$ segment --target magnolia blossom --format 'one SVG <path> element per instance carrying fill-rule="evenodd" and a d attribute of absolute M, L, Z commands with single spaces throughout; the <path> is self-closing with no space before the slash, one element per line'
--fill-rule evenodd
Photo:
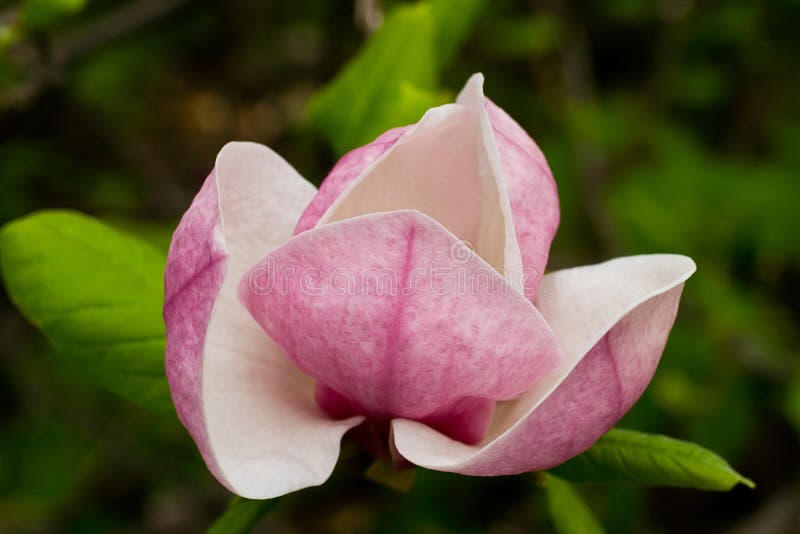
<path fill-rule="evenodd" d="M 326 481 L 335 465 L 343 435 L 348 431 L 375 454 L 390 454 L 397 463 L 478 476 L 513 474 L 552 467 L 587 449 L 633 405 L 651 379 L 675 318 L 683 284 L 696 268 L 691 258 L 665 254 L 629 257 L 543 274 L 560 215 L 556 187 L 542 151 L 512 118 L 483 95 L 483 76 L 474 74 L 454 103 L 429 110 L 417 124 L 389 131 L 340 159 L 318 191 L 271 149 L 252 143 L 228 143 L 174 234 L 165 274 L 166 367 L 175 407 L 213 474 L 232 491 L 248 498 L 269 498 Z"/>

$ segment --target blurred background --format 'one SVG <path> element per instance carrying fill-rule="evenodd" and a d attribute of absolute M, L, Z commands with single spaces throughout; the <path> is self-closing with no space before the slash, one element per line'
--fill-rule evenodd
<path fill-rule="evenodd" d="M 670 252 L 692 255 L 700 268 L 687 286 L 678 319 L 653 384 L 619 426 L 693 440 L 721 454 L 759 486 L 722 493 L 616 485 L 580 486 L 580 490 L 609 532 L 796 532 L 800 521 L 800 372 L 797 353 L 800 313 L 800 4 L 797 0 L 646 0 L 548 1 L 496 0 L 480 13 L 462 45 L 443 67 L 440 87 L 452 97 L 472 72 L 485 73 L 487 94 L 519 121 L 546 153 L 560 190 L 563 220 L 552 250 L 550 270 L 627 254 Z M 309 119 L 308 102 L 359 50 L 397 1 L 31 0 L 0 5 L 0 224 L 41 208 L 74 208 L 129 229 L 166 250 L 173 229 L 228 139 L 252 140 L 270 145 L 312 182 L 319 183 L 337 157 L 333 147 Z M 0 294 L 0 532 L 197 532 L 223 512 L 230 496 L 207 472 L 193 444 L 174 416 L 153 414 L 105 391 L 59 354 L 16 312 L 5 293 Z M 478 479 L 421 471 L 411 492 L 400 494 L 362 478 L 365 456 L 347 446 L 332 482 L 284 498 L 259 527 L 263 532 L 552 532 L 541 492 L 517 477 Z"/>

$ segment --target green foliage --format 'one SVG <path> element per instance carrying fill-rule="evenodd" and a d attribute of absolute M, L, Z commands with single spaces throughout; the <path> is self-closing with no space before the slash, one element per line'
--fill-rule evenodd
<path fill-rule="evenodd" d="M 2 24 L 0 27 L 0 53 L 4 52 L 8 47 L 18 40 L 20 32 L 17 27 L 9 24 Z M 3 72 L 0 76 L 0 87 L 2 87 L 4 77 L 9 75 Z M 8 68 L 7 66 L 0 64 L 0 67 Z"/>
<path fill-rule="evenodd" d="M 510 19 L 492 20 L 480 44 L 493 53 L 502 57 L 524 58 L 531 57 L 539 57 L 554 50 L 559 43 L 560 34 L 557 20 L 553 17 L 543 15 Z"/>
<path fill-rule="evenodd" d="M 795 260 L 800 259 L 800 251 L 797 247 L 797 230 L 800 226 L 800 213 L 788 198 L 800 198 L 800 183 L 790 170 L 762 163 L 758 165 L 735 160 L 716 160 L 704 153 L 687 132 L 664 125 L 644 132 L 651 157 L 628 169 L 611 195 L 612 213 L 620 231 L 633 243 L 644 243 L 665 248 L 672 243 L 681 243 L 684 251 L 701 257 L 712 251 L 719 253 L 732 249 L 740 239 L 750 239 L 760 260 L 768 262 L 776 257 L 793 256 Z M 704 208 L 714 205 L 715 218 L 706 218 Z M 696 231 L 702 223 L 703 232 Z M 684 216 L 675 217 L 676 211 Z"/>
<path fill-rule="evenodd" d="M 570 483 L 550 474 L 546 479 L 546 496 L 549 513 L 557 534 L 601 534 L 605 531 L 589 507 L 584 501 L 578 492 Z"/>
<path fill-rule="evenodd" d="M 136 238 L 113 229 L 87 216 L 68 211 L 43 211 L 7 224 L 0 233 L 0 265 L 6 287 L 12 300 L 29 321 L 42 330 L 65 357 L 105 387 L 137 403 L 159 410 L 171 410 L 171 404 L 163 365 L 165 336 L 162 318 L 164 254 Z"/>
<path fill-rule="evenodd" d="M 430 7 L 430 13 L 434 31 L 433 35 L 435 48 L 431 54 L 435 61 L 437 72 L 440 72 L 452 62 L 453 57 L 462 43 L 471 32 L 474 25 L 489 4 L 491 0 L 428 0 Z"/>
<path fill-rule="evenodd" d="M 74 426 L 39 417 L 7 428 L 0 442 L 0 527 L 11 528 L 27 524 L 39 517 L 51 514 L 70 501 L 72 495 L 86 482 L 95 461 L 96 445 L 90 441 Z"/>
<path fill-rule="evenodd" d="M 237 496 L 232 499 L 226 512 L 215 521 L 208 530 L 208 534 L 245 534 L 250 532 L 267 512 L 278 503 L 280 499 L 262 500 L 253 500 L 242 498 Z"/>
<path fill-rule="evenodd" d="M 790 385 L 785 403 L 786 412 L 790 421 L 795 427 L 800 434 L 800 373 L 798 373 Z"/>
<path fill-rule="evenodd" d="M 23 23 L 27 29 L 34 31 L 42 30 L 52 25 L 65 17 L 76 13 L 82 10 L 88 2 L 88 0 L 26 0 L 23 5 L 21 14 Z"/>
<path fill-rule="evenodd" d="M 385 24 L 360 50 L 350 1 L 127 2 L 56 0 L 11 1 L 0 25 L 0 100 L 3 137 L 0 146 L 0 224 L 38 209 L 61 206 L 102 215 L 101 219 L 164 250 L 175 221 L 186 208 L 219 147 L 230 139 L 249 139 L 271 145 L 306 176 L 320 178 L 331 167 L 331 154 L 308 129 L 305 112 L 311 99 L 312 124 L 339 153 L 371 139 L 385 129 L 415 121 L 427 108 L 450 100 L 472 71 L 486 73 L 488 94 L 524 127 L 545 151 L 559 188 L 562 218 L 548 268 L 557 269 L 626 254 L 675 252 L 693 255 L 700 269 L 685 289 L 678 318 L 653 382 L 621 425 L 698 442 L 763 480 L 759 492 L 694 492 L 687 508 L 683 491 L 659 489 L 657 494 L 633 482 L 579 488 L 609 533 L 693 529 L 740 530 L 753 524 L 751 514 L 781 522 L 770 506 L 798 482 L 795 453 L 800 437 L 800 366 L 798 362 L 798 209 L 800 154 L 800 71 L 796 67 L 800 5 L 796 0 L 735 0 L 709 3 L 624 0 L 585 3 L 498 1 L 384 0 Z M 201 531 L 230 497 L 205 469 L 192 441 L 171 415 L 162 418 L 89 385 L 88 379 L 103 379 L 93 364 L 111 356 L 97 347 L 68 347 L 59 361 L 7 301 L 0 302 L 0 531 Z M 397 494 L 362 478 L 370 459 L 344 454 L 336 475 L 323 486 L 294 494 L 270 514 L 270 526 L 300 532 L 353 531 L 489 532 L 519 527 L 541 533 L 554 530 L 546 508 L 558 491 L 533 491 L 518 477 L 474 478 L 421 470 L 408 493 Z M 160 295 L 148 308 L 146 323 L 159 321 Z M 32 318 L 19 291 L 9 285 L 6 293 Z M 161 348 L 152 357 L 153 376 L 162 377 Z M 86 277 L 104 279 L 108 274 L 85 262 Z M 310 92 L 345 67 L 316 98 Z M 24 15 L 35 5 L 51 15 Z M 152 6 L 181 4 L 165 13 Z"/>
<path fill-rule="evenodd" d="M 653 485 L 683 487 L 719 491 L 727 491 L 740 483 L 753 488 L 754 483 L 737 472 L 723 459 L 714 453 L 698 445 L 664 436 L 619 429 L 612 429 L 586 452 L 553 469 L 553 473 L 569 480 L 583 482 L 631 482 Z"/>
<path fill-rule="evenodd" d="M 485 0 L 430 0 L 397 7 L 359 53 L 310 103 L 310 112 L 314 124 L 327 138 L 339 154 L 370 141 L 390 128 L 415 122 L 428 108 L 444 103 L 448 98 L 438 95 L 438 83 L 442 69 L 464 38 L 485 5 Z"/>

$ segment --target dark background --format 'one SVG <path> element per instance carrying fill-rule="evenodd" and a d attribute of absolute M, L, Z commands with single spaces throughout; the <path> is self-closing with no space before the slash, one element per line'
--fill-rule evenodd
<path fill-rule="evenodd" d="M 493 1 L 445 72 L 444 87 L 454 94 L 473 71 L 486 74 L 486 92 L 525 127 L 546 153 L 560 190 L 563 220 L 552 250 L 551 269 L 636 253 L 671 252 L 692 255 L 700 269 L 687 285 L 678 319 L 654 382 L 621 426 L 693 440 L 720 453 L 759 486 L 722 493 L 612 485 L 579 487 L 610 532 L 791 532 L 799 523 L 800 368 L 797 361 L 800 284 L 800 3 L 794 0 L 629 0 L 566 2 Z M 165 248 L 175 224 L 212 166 L 217 150 L 230 139 L 254 140 L 271 146 L 316 184 L 336 159 L 330 145 L 310 126 L 306 108 L 309 98 L 359 50 L 371 25 L 348 1 L 102 1 L 6 2 L 0 10 L 0 224 L 41 208 L 72 207 L 133 230 Z M 229 496 L 206 471 L 190 439 L 175 418 L 151 414 L 97 387 L 54 351 L 2 296 L 0 300 L 0 531 L 196 532 L 223 512 Z M 332 482 L 284 498 L 260 528 L 280 532 L 519 532 L 552 530 L 540 490 L 515 477 L 476 479 L 422 471 L 410 493 L 398 494 L 361 477 L 365 457 L 347 447 Z"/>

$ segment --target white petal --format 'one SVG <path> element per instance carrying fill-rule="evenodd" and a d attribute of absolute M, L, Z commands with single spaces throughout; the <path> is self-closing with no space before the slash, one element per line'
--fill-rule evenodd
<path fill-rule="evenodd" d="M 167 371 L 176 408 L 181 419 L 194 438 L 210 470 L 232 491 L 248 498 L 270 498 L 326 481 L 337 461 L 341 435 L 360 420 L 333 421 L 323 414 L 314 402 L 312 380 L 300 372 L 239 303 L 236 294 L 239 279 L 257 259 L 288 239 L 300 214 L 316 190 L 270 149 L 253 143 L 229 143 L 218 155 L 215 170 L 201 190 L 173 236 L 165 277 L 166 300 L 164 314 L 167 327 Z"/>
<path fill-rule="evenodd" d="M 683 283 L 696 269 L 691 258 L 675 255 L 650 255 L 615 259 L 605 263 L 555 272 L 545 277 L 537 302 L 542 313 L 556 334 L 565 359 L 558 368 L 515 401 L 507 403 L 496 411 L 489 434 L 480 445 L 468 447 L 414 421 L 398 420 L 393 421 L 393 434 L 398 452 L 412 463 L 433 469 L 476 475 L 502 475 L 549 468 L 583 451 L 612 426 L 637 400 L 652 376 L 674 320 Z"/>

